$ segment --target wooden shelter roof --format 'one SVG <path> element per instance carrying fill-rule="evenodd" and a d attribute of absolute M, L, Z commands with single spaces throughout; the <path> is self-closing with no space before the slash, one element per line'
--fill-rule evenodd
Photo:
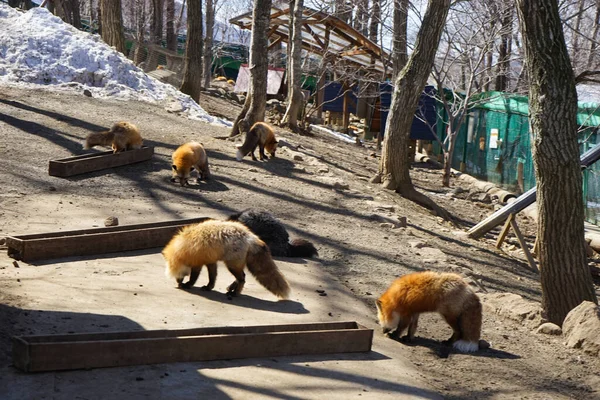
<path fill-rule="evenodd" d="M 335 16 L 309 8 L 304 7 L 303 16 L 304 17 L 302 34 L 303 48 L 308 51 L 323 56 L 332 56 L 361 69 L 366 72 L 390 75 L 391 74 L 390 57 L 383 49 L 352 27 Z M 288 42 L 290 38 L 290 9 L 272 7 L 271 12 L 270 29 L 268 33 L 271 44 L 270 47 L 279 42 Z M 233 18 L 229 22 L 245 29 L 252 30 L 252 11 Z"/>

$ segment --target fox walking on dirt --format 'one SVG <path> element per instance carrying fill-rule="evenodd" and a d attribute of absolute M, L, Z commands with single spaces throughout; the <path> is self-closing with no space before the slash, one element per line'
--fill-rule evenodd
<path fill-rule="evenodd" d="M 172 155 L 172 176 L 171 181 L 174 182 L 178 180 L 181 186 L 189 185 L 190 172 L 196 168 L 198 174 L 197 181 L 199 182 L 203 179 L 207 180 L 210 176 L 210 173 L 207 154 L 202 144 L 195 142 L 190 142 L 182 145 L 176 149 Z"/>
<path fill-rule="evenodd" d="M 395 280 L 383 295 L 376 302 L 379 323 L 383 327 L 383 332 L 397 338 L 408 327 L 408 333 L 403 339 L 410 342 L 414 337 L 418 322 L 419 314 L 425 312 L 436 312 L 440 313 L 453 330 L 453 335 L 447 342 L 452 344 L 454 348 L 464 352 L 473 352 L 478 350 L 482 321 L 482 308 L 479 298 L 462 278 L 458 275 L 450 273 L 438 273 L 429 271 L 405 275 Z"/>
<path fill-rule="evenodd" d="M 239 146 L 236 154 L 236 158 L 239 162 L 250 152 L 252 160 L 257 161 L 254 152 L 257 146 L 259 147 L 259 156 L 260 160 L 264 160 L 266 156 L 264 152 L 266 150 L 274 158 L 278 143 L 276 139 L 272 128 L 267 124 L 263 122 L 256 122 L 247 132 L 247 125 L 249 125 L 243 120 L 239 122 L 242 131 L 246 131 L 246 136 L 243 144 Z"/>
<path fill-rule="evenodd" d="M 126 150 L 139 149 L 142 147 L 143 141 L 138 128 L 133 124 L 123 121 L 113 124 L 110 130 L 101 132 L 95 132 L 88 135 L 83 149 L 89 149 L 98 145 L 107 146 L 111 145 L 114 154 Z"/>
<path fill-rule="evenodd" d="M 217 262 L 222 260 L 236 279 L 228 288 L 226 294 L 235 296 L 242 292 L 245 282 L 245 265 L 259 283 L 272 293 L 280 298 L 285 299 L 289 298 L 290 286 L 272 259 L 268 246 L 241 223 L 230 221 L 208 220 L 203 222 L 187 226 L 174 236 L 164 249 L 162 253 L 166 261 L 166 275 L 176 280 L 180 288 L 191 288 L 197 280 L 203 266 L 207 266 L 209 278 L 209 283 L 202 289 L 209 290 L 214 289 L 217 273 Z M 189 280 L 184 283 L 184 278 L 189 275 Z"/>

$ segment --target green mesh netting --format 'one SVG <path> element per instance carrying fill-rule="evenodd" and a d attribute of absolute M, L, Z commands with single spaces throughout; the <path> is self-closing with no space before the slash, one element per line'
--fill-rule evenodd
<path fill-rule="evenodd" d="M 477 103 L 470 111 L 466 119 L 459 129 L 452 161 L 452 166 L 480 179 L 491 182 L 499 186 L 518 193 L 522 193 L 535 186 L 535 176 L 531 148 L 531 138 L 529 133 L 528 108 L 527 98 L 523 96 L 510 96 L 497 92 L 488 92 L 475 99 Z M 579 139 L 581 154 L 600 142 L 598 131 L 600 124 L 600 104 L 579 103 L 577 119 L 580 126 Z M 586 207 L 586 219 L 591 223 L 600 224 L 600 162 L 588 168 L 583 174 L 584 196 Z M 439 117 L 437 135 L 443 141 L 446 137 L 447 116 L 440 105 L 438 112 Z M 432 150 L 437 154 L 441 154 L 441 146 L 435 143 Z"/>

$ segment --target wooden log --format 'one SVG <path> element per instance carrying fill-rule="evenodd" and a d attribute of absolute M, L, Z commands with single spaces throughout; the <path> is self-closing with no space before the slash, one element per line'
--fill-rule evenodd
<path fill-rule="evenodd" d="M 210 218 L 195 218 L 182 220 L 99 228 L 58 232 L 12 236 L 6 237 L 7 250 L 10 257 L 27 262 L 73 256 L 83 256 L 154 248 L 165 246 L 178 230 L 184 226 L 203 221 Z"/>
<path fill-rule="evenodd" d="M 224 327 L 170 330 L 160 330 L 102 333 L 13 337 L 13 363 L 15 367 L 27 372 L 51 371 L 139 365 L 174 362 L 188 362 L 259 357 L 265 357 L 356 352 L 367 352 L 371 350 L 373 331 L 362 326 L 355 322 L 335 322 L 299 324 L 238 327 Z"/>
<path fill-rule="evenodd" d="M 125 151 L 114 154 L 110 151 L 88 154 L 50 161 L 48 173 L 52 176 L 65 177 L 126 165 L 144 161 L 150 159 L 154 153 L 154 147 L 142 147 L 141 149 Z"/>

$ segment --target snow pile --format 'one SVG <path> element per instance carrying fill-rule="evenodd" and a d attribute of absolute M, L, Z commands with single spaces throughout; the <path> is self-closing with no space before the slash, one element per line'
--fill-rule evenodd
<path fill-rule="evenodd" d="M 34 8 L 25 13 L 20 12 L 0 2 L 0 84 L 30 87 L 37 85 L 45 85 L 48 89 L 77 91 L 81 93 L 84 89 L 90 90 L 94 97 L 108 97 L 120 99 L 145 101 L 166 106 L 170 109 L 175 109 L 190 118 L 220 125 L 232 126 L 230 122 L 211 116 L 188 96 L 180 92 L 172 86 L 161 82 L 147 75 L 123 55 L 103 42 L 99 35 L 94 35 L 80 31 L 51 14 L 44 8 Z"/>

